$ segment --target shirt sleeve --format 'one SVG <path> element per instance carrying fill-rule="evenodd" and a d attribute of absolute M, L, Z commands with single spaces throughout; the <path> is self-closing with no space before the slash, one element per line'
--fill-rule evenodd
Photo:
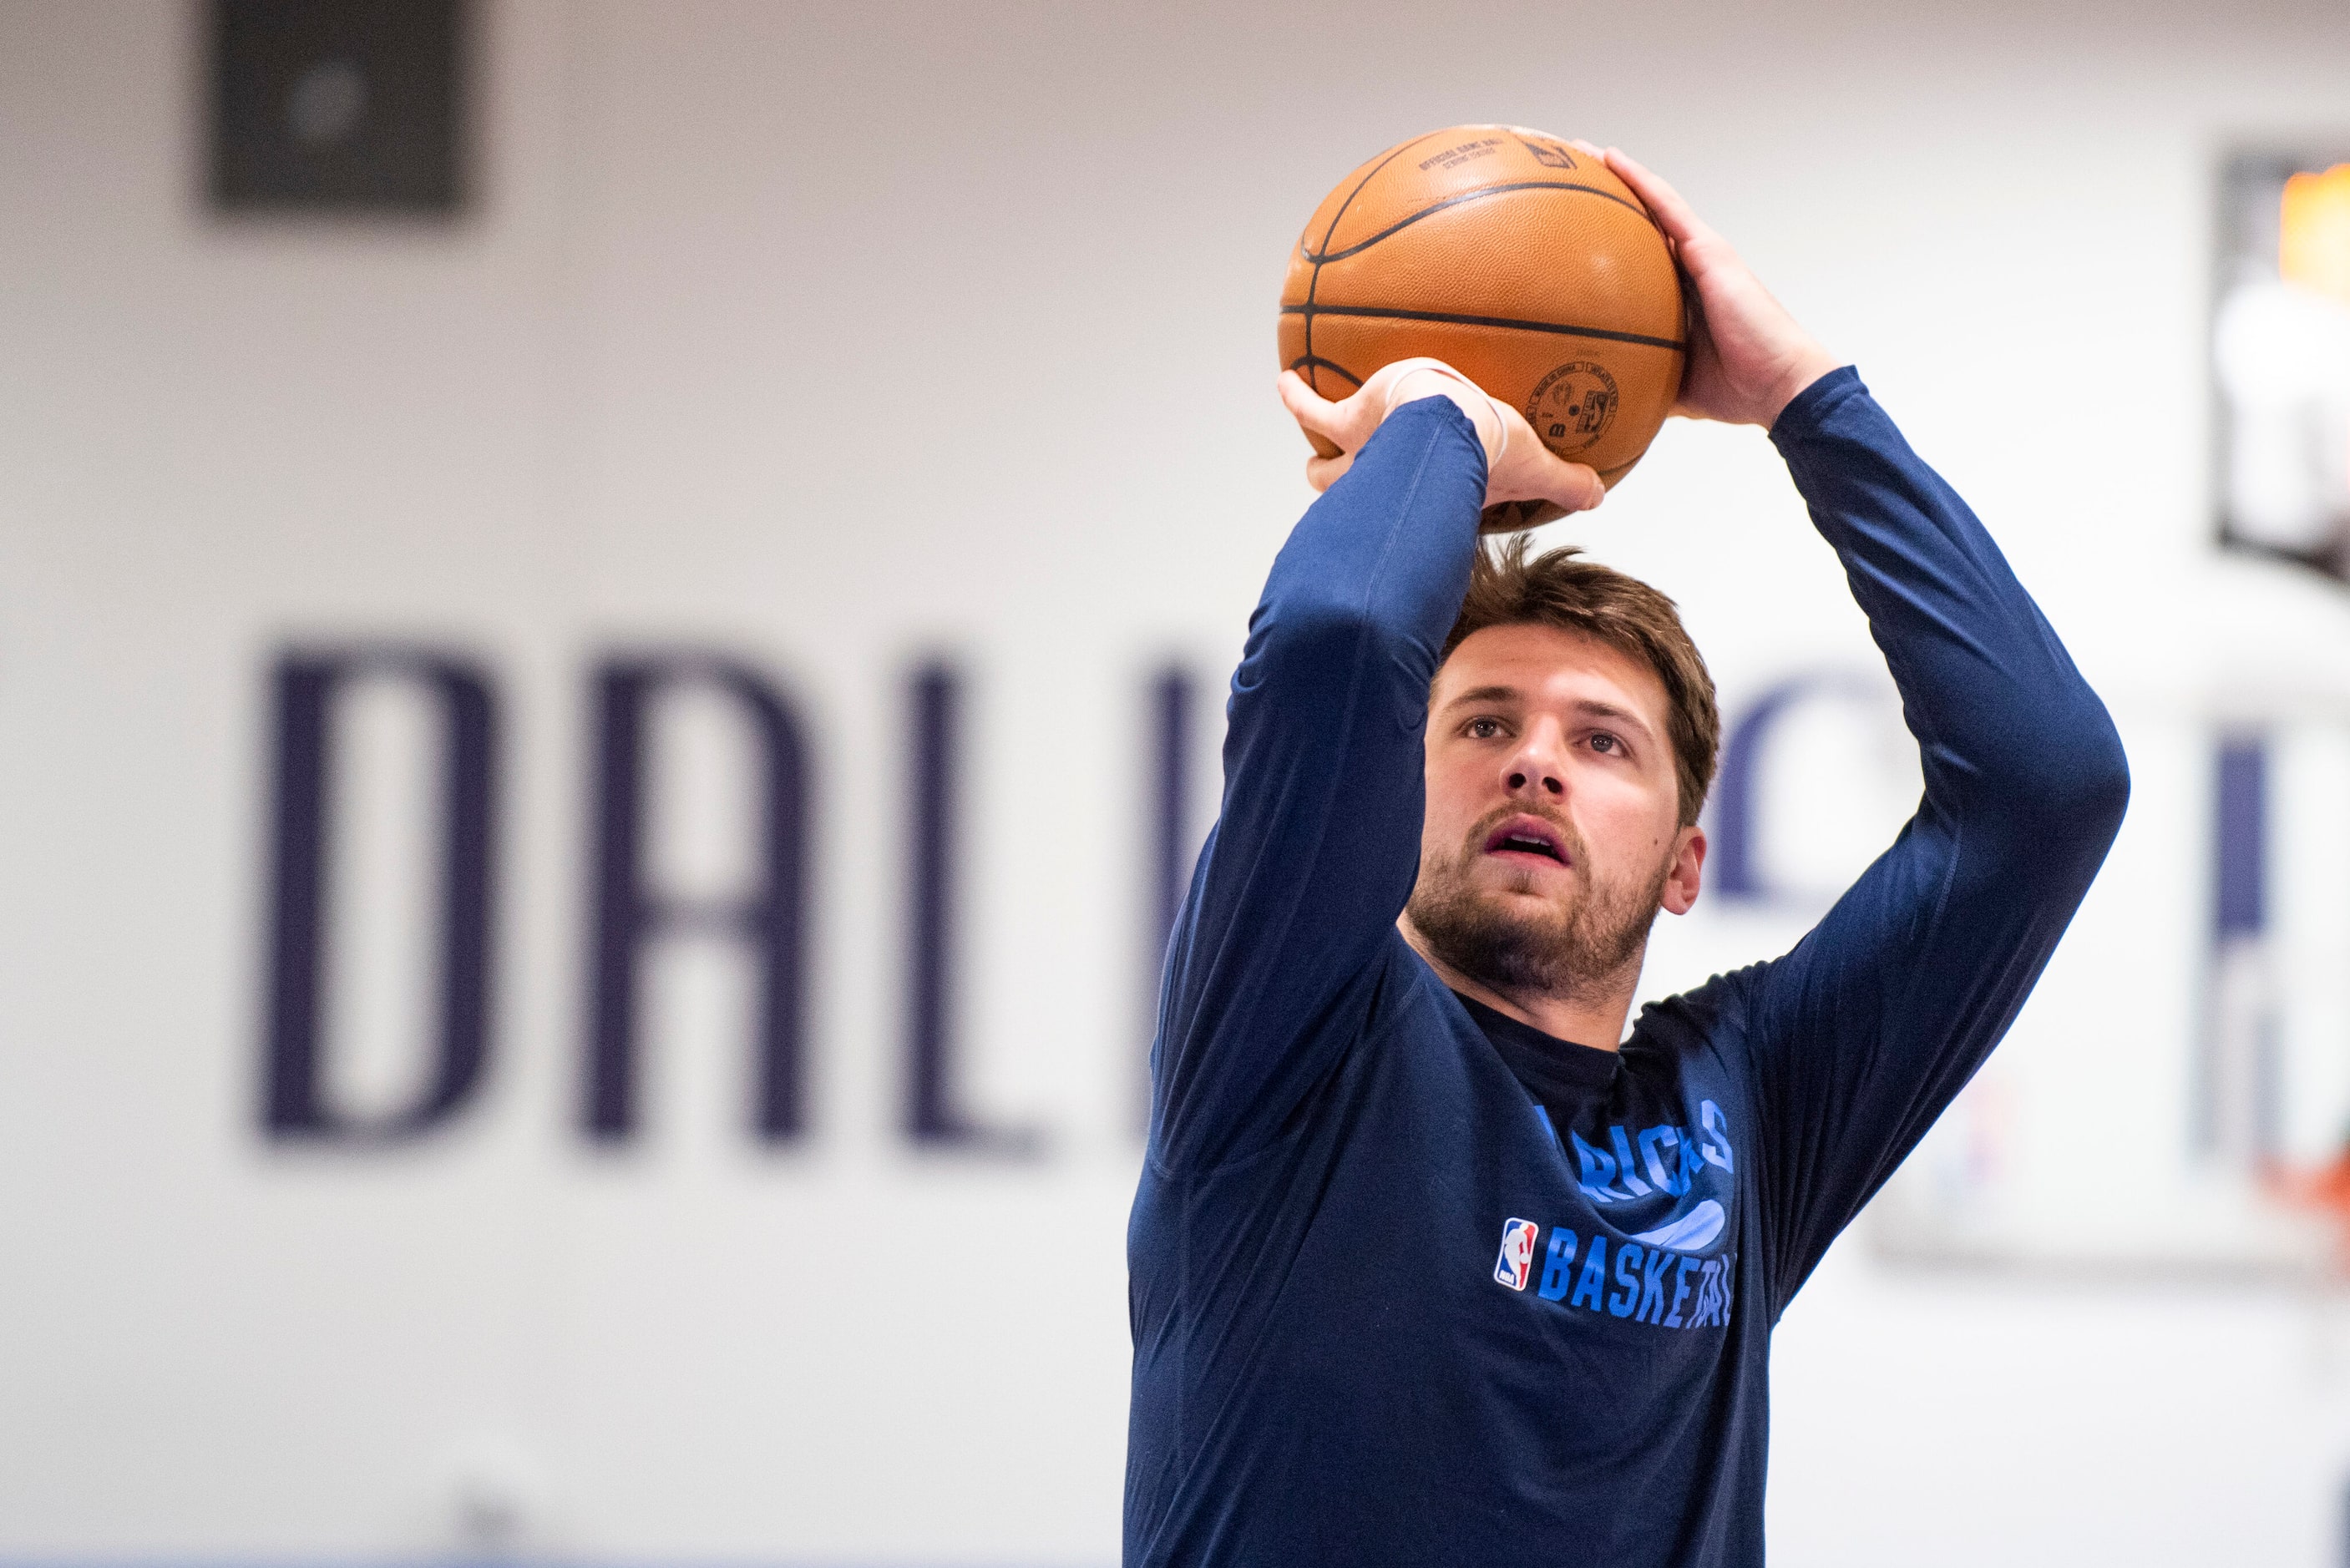
<path fill-rule="evenodd" d="M 1484 453 L 1471 423 L 1450 399 L 1432 396 L 1396 410 L 1358 452 L 1355 463 L 1305 514 L 1279 554 L 1255 611 L 1229 699 L 1221 809 L 1171 934 L 1152 1059 L 1151 1158 L 1164 1169 L 1218 1164 L 1253 1151 L 1275 1136 L 1360 1033 L 1376 986 L 1378 963 L 1416 878 L 1423 803 L 1423 734 L 1430 680 L 1469 581 L 1486 476 Z"/>
<path fill-rule="evenodd" d="M 1788 956 L 1750 972 L 1750 1039 L 1765 1125 L 1760 1131 L 1775 1317 L 1834 1240 L 1946 1108 L 2005 1033 L 2086 892 L 2119 826 L 2129 791 L 2126 758 L 2109 717 L 1970 509 L 1913 452 L 1849 367 L 1819 380 L 1785 409 L 1772 432 L 1819 530 L 1835 550 L 1901 694 L 1905 722 L 1921 749 L 1922 803 L 1896 840 Z"/>

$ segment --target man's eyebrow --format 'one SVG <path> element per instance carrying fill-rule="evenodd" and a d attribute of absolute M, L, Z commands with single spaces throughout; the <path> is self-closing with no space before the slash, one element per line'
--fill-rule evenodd
<path fill-rule="evenodd" d="M 1444 705 L 1449 708 L 1466 703 L 1494 702 L 1513 702 L 1521 700 L 1521 693 L 1513 687 L 1495 684 L 1473 688 L 1457 694 Z"/>
<path fill-rule="evenodd" d="M 1651 734 L 1651 727 L 1644 717 L 1635 710 L 1591 699 L 1578 699 L 1569 705 L 1583 716 L 1617 722 L 1637 730 L 1644 735 Z M 1443 706 L 1446 711 L 1469 703 L 1518 704 L 1523 701 L 1523 694 L 1516 688 L 1503 684 L 1490 684 L 1467 690 L 1448 700 Z"/>
<path fill-rule="evenodd" d="M 1643 716 L 1632 710 L 1616 705 L 1591 700 L 1578 700 L 1571 705 L 1581 712 L 1590 716 L 1622 722 L 1638 729 L 1645 734 L 1650 728 Z"/>

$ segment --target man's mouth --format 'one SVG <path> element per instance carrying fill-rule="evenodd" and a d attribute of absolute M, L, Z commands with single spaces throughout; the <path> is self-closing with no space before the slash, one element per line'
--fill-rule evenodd
<path fill-rule="evenodd" d="M 1543 859 L 1564 867 L 1570 864 L 1560 834 L 1539 818 L 1524 814 L 1506 819 L 1489 834 L 1483 846 L 1485 854 Z"/>

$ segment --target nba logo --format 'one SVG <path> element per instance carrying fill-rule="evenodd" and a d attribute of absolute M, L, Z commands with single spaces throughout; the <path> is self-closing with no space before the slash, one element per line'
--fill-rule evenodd
<path fill-rule="evenodd" d="M 1513 1290 L 1523 1291 L 1528 1283 L 1538 1227 L 1533 1222 L 1513 1218 L 1505 1221 L 1494 1277 L 1497 1282 Z"/>

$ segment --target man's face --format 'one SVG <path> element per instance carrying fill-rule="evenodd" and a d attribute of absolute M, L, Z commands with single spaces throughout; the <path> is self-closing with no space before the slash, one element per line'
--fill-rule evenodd
<path fill-rule="evenodd" d="M 1435 680 L 1426 739 L 1426 798 L 1420 871 L 1406 915 L 1407 929 L 1454 970 L 1506 993 L 1532 991 L 1563 996 L 1630 987 L 1657 909 L 1684 913 L 1696 899 L 1705 844 L 1701 830 L 1681 826 L 1664 686 L 1646 662 L 1583 634 L 1531 623 L 1486 628 L 1461 641 Z"/>

